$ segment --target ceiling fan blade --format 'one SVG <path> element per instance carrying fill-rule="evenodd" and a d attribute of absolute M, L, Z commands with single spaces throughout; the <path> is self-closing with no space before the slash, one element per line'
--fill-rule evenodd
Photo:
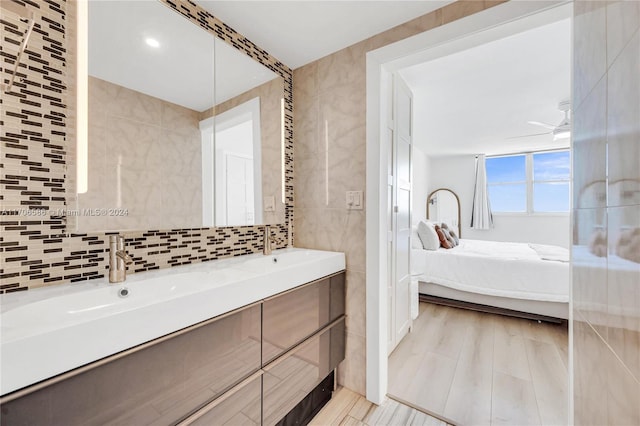
<path fill-rule="evenodd" d="M 547 132 L 543 133 L 533 134 L 523 135 L 511 137 L 505 138 L 508 139 L 514 139 L 530 137 L 538 136 L 547 135 L 551 134 L 553 132 Z"/>
<path fill-rule="evenodd" d="M 552 130 L 555 129 L 556 126 L 546 123 L 535 121 L 528 121 L 529 124 L 541 126 L 548 129 Z"/>

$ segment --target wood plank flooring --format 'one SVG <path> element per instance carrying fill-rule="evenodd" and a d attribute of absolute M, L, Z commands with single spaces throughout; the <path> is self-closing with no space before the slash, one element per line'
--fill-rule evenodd
<path fill-rule="evenodd" d="M 414 323 L 413 329 L 389 357 L 389 396 L 462 425 L 566 425 L 568 421 L 568 373 L 567 368 L 568 334 L 566 325 L 556 325 L 472 311 L 426 303 L 420 303 L 420 317 Z"/>
<path fill-rule="evenodd" d="M 451 426 L 446 423 L 434 417 L 428 415 L 409 406 L 390 399 L 381 405 L 377 406 L 368 401 L 362 396 L 348 389 L 339 387 L 329 402 L 312 420 L 308 425 L 313 426 L 330 426 L 334 425 L 353 426 L 402 426 L 406 425 L 417 426 Z"/>

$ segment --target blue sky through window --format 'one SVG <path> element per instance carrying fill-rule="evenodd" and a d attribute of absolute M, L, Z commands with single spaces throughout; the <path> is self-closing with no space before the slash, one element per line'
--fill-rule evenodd
<path fill-rule="evenodd" d="M 566 150 L 561 152 L 538 153 L 533 155 L 533 163 L 534 181 L 547 180 L 568 180 L 570 177 L 570 154 Z"/>
<path fill-rule="evenodd" d="M 489 196 L 492 210 L 496 212 L 568 212 L 570 201 L 570 151 L 556 151 L 500 157 L 485 158 Z M 533 206 L 527 206 L 527 182 L 531 183 Z M 527 157 L 532 161 L 532 168 L 527 172 Z"/>
<path fill-rule="evenodd" d="M 498 157 L 490 158 L 486 158 L 485 162 L 486 166 L 487 179 L 488 183 L 526 181 L 526 176 L 525 155 L 519 155 L 517 156 Z"/>
<path fill-rule="evenodd" d="M 488 187 L 489 191 L 489 197 L 492 211 L 507 212 L 527 212 L 526 199 L 526 184 L 510 184 L 508 185 L 493 185 Z"/>
<path fill-rule="evenodd" d="M 568 212 L 569 208 L 570 192 L 570 187 L 568 182 L 555 182 L 551 183 L 534 183 L 534 212 Z"/>

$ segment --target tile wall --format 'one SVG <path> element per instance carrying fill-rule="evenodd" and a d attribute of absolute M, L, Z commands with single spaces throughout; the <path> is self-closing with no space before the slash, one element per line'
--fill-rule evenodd
<path fill-rule="evenodd" d="M 93 77 L 89 77 L 89 123 L 88 154 L 89 172 L 88 192 L 78 195 L 78 210 L 91 209 L 112 209 L 117 205 L 127 210 L 126 214 L 97 216 L 78 215 L 78 229 L 84 232 L 95 232 L 114 229 L 125 230 L 173 228 L 202 226 L 202 176 L 200 118 L 199 112 Z"/>
<path fill-rule="evenodd" d="M 345 210 L 345 190 L 365 190 L 366 100 L 366 53 L 386 45 L 478 12 L 498 4 L 503 1 L 479 1 L 458 1 L 304 66 L 294 70 L 295 127 L 296 142 L 295 147 L 295 232 L 294 246 L 346 252 L 347 268 L 347 358 L 340 366 L 338 377 L 339 383 L 361 394 L 365 394 L 365 262 L 366 251 L 365 230 L 365 210 Z"/>
<path fill-rule="evenodd" d="M 574 422 L 580 425 L 640 425 L 640 14 L 640 1 L 581 1 L 574 2 L 574 93 L 573 98 L 574 120 L 574 201 L 573 268 Z"/>
<path fill-rule="evenodd" d="M 0 42 L 1 76 L 3 82 L 7 82 L 15 64 L 17 49 L 27 25 L 18 16 L 4 7 L 5 2 L 24 6 L 35 14 L 35 28 L 18 70 L 16 82 L 11 93 L 2 93 L 0 117 L 0 232 L 0 293 L 26 290 L 31 288 L 104 277 L 108 266 L 108 235 L 100 232 L 85 234 L 67 234 L 66 229 L 67 199 L 75 196 L 66 192 L 73 185 L 68 166 L 73 163 L 74 140 L 73 133 L 73 48 L 72 13 L 75 7 L 72 0 L 3 0 L 0 21 L 3 37 Z M 177 229 L 167 230 L 146 228 L 125 233 L 128 249 L 134 260 L 128 271 L 136 272 L 257 252 L 262 248 L 262 227 L 242 227 Z M 285 223 L 274 228 L 279 248 L 287 244 L 288 225 L 293 219 L 293 123 L 292 74 L 290 69 L 194 3 L 187 0 L 159 0 L 193 22 L 266 66 L 284 79 L 285 93 Z"/>

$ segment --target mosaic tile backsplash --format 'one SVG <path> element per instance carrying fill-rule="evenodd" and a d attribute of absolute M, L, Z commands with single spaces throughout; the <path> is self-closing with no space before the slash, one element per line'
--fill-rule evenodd
<path fill-rule="evenodd" d="M 19 65 L 12 92 L 2 92 L 0 118 L 0 189 L 0 293 L 20 291 L 43 286 L 104 277 L 108 272 L 108 233 L 66 234 L 66 213 L 71 179 L 69 170 L 75 141 L 72 132 L 74 112 L 70 94 L 73 84 L 70 12 L 75 6 L 73 2 L 61 0 L 1 0 L 26 7 L 35 17 L 34 30 Z M 127 269 L 132 273 L 258 252 L 262 249 L 262 226 L 239 227 L 125 231 L 127 249 L 134 261 Z M 159 0 L 185 17 L 246 54 L 283 77 L 285 89 L 285 223 L 272 228 L 278 248 L 287 246 L 293 212 L 293 122 L 292 73 L 290 69 L 193 2 L 181 0 Z M 0 75 L 4 84 L 8 82 L 15 66 L 18 49 L 28 24 L 21 17 L 2 7 L 0 18 L 2 31 Z"/>

